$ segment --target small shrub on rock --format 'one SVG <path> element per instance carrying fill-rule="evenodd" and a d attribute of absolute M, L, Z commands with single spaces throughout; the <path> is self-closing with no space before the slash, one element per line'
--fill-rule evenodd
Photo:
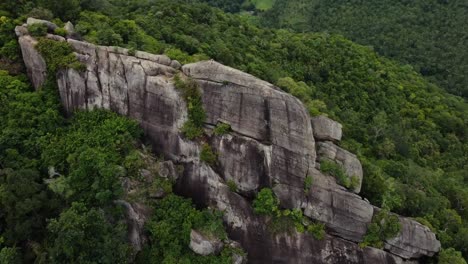
<path fill-rule="evenodd" d="M 215 135 L 221 136 L 222 135 L 229 133 L 231 130 L 231 126 L 228 124 L 222 123 L 218 123 L 218 124 L 213 131 Z"/>
<path fill-rule="evenodd" d="M 31 36 L 37 37 L 41 37 L 46 35 L 47 33 L 47 26 L 43 24 L 39 23 L 36 23 L 36 24 L 29 25 L 27 28 Z"/>
<path fill-rule="evenodd" d="M 209 145 L 205 143 L 205 144 L 202 145 L 202 147 L 200 155 L 200 159 L 210 165 L 215 165 L 217 160 L 217 155 L 213 151 Z"/>

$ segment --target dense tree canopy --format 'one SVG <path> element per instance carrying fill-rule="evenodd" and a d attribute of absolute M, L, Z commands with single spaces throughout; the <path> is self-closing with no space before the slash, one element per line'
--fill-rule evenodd
<path fill-rule="evenodd" d="M 327 32 L 341 34 L 361 44 L 372 46 L 378 53 L 410 65 L 428 79 L 441 87 L 454 94 L 468 97 L 468 53 L 466 49 L 468 42 L 468 32 L 466 28 L 468 21 L 468 4 L 462 0 L 449 1 L 429 0 L 404 1 L 400 0 L 382 1 L 375 0 L 367 1 L 315 0 L 304 1 L 300 0 L 277 0 L 272 9 L 262 15 L 263 24 L 268 26 L 293 29 L 302 32 Z"/>

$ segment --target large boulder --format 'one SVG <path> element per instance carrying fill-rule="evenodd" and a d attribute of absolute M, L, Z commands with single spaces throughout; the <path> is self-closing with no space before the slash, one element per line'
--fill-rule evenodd
<path fill-rule="evenodd" d="M 55 24 L 49 21 L 45 20 L 38 19 L 30 17 L 29 16 L 26 23 L 28 26 L 36 24 L 41 24 L 46 25 L 49 31 L 54 32 L 55 29 L 59 27 Z"/>
<path fill-rule="evenodd" d="M 340 141 L 342 137 L 342 125 L 339 123 L 325 116 L 321 115 L 316 117 L 311 118 L 311 121 L 314 132 L 314 136 L 317 141 Z"/>
<path fill-rule="evenodd" d="M 349 178 L 353 177 L 357 177 L 358 181 L 358 185 L 354 186 L 353 192 L 359 193 L 361 189 L 363 176 L 363 171 L 362 166 L 357 156 L 337 146 L 331 142 L 328 141 L 324 142 L 317 142 L 317 155 L 319 161 L 325 160 L 329 160 L 335 162 L 341 166 L 344 170 L 346 174 Z"/>
<path fill-rule="evenodd" d="M 44 59 L 35 48 L 38 42 L 35 39 L 28 35 L 23 35 L 19 37 L 19 43 L 21 48 L 23 60 L 27 70 L 27 74 L 33 85 L 36 90 L 40 88 L 45 82 L 47 77 L 47 67 L 46 63 Z M 17 33 L 22 31 L 19 29 Z"/>
<path fill-rule="evenodd" d="M 191 230 L 190 238 L 190 242 L 189 246 L 195 253 L 203 256 L 214 255 L 218 254 L 221 250 L 223 246 L 223 244 L 221 240 L 220 239 L 207 236 L 198 231 L 194 230 Z"/>
<path fill-rule="evenodd" d="M 385 245 L 384 248 L 394 254 L 406 259 L 414 259 L 426 256 L 432 256 L 440 250 L 441 246 L 434 233 L 427 227 L 413 220 L 407 218 L 399 217 L 401 225 L 401 231 L 397 237 L 385 241 Z"/>
<path fill-rule="evenodd" d="M 271 184 L 278 182 L 285 182 L 301 187 L 310 167 L 314 167 L 316 155 L 312 129 L 307 111 L 299 100 L 268 83 L 248 74 L 213 61 L 205 61 L 182 66 L 185 74 L 198 82 L 202 91 L 203 103 L 207 116 L 206 122 L 214 126 L 220 121 L 230 124 L 233 131 L 238 134 L 255 140 L 264 145 L 271 146 L 271 155 L 266 157 L 269 168 L 268 178 Z M 248 160 L 243 160 L 248 164 Z"/>

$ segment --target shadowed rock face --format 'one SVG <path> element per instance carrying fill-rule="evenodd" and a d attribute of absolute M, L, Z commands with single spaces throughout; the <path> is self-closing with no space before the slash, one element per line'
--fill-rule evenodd
<path fill-rule="evenodd" d="M 58 72 L 57 79 L 61 100 L 66 111 L 70 113 L 77 109 L 105 108 L 137 120 L 143 128 L 155 151 L 185 168 L 175 187 L 177 193 L 190 197 L 201 206 L 209 206 L 224 211 L 224 219 L 231 239 L 238 241 L 248 253 L 249 263 L 405 263 L 404 259 L 411 259 L 426 255 L 432 255 L 441 248 L 433 233 L 423 226 L 407 218 L 401 218 L 402 232 L 398 237 L 386 242 L 385 251 L 372 248 L 361 249 L 357 243 L 362 241 L 375 210 L 370 204 L 357 195 L 338 185 L 334 178 L 324 175 L 315 169 L 316 145 L 310 118 L 300 101 L 270 84 L 245 73 L 212 61 L 200 62 L 183 66 L 165 56 L 139 52 L 131 57 L 126 49 L 98 46 L 70 39 L 66 39 L 75 50 L 78 59 L 86 65 L 84 73 L 69 69 Z M 265 225 L 268 220 L 253 213 L 251 200 L 260 189 L 267 187 L 272 188 L 284 208 L 301 208 L 305 215 L 326 225 L 327 234 L 324 240 L 318 241 L 310 235 L 297 233 L 276 235 L 270 233 Z M 207 134 L 204 139 L 218 154 L 217 166 L 210 167 L 199 160 L 200 143 L 185 140 L 179 131 L 188 117 L 186 104 L 175 88 L 173 78 L 175 74 L 182 74 L 195 80 L 200 85 L 204 108 L 207 114 L 206 126 Z M 17 31 L 28 73 L 36 90 L 42 85 L 46 75 L 46 66 L 42 57 L 34 49 L 35 40 L 28 35 L 26 29 L 19 27 Z M 209 130 L 219 122 L 231 124 L 232 132 L 222 136 L 213 135 Z M 343 162 L 346 167 L 346 159 L 337 153 L 352 153 L 336 148 L 332 160 Z M 313 177 L 313 187 L 304 192 L 304 181 L 307 176 Z M 132 213 L 130 220 L 139 228 L 141 218 Z M 237 193 L 231 191 L 227 185 L 227 181 L 233 181 L 238 189 Z M 336 131 L 330 133 L 335 141 L 339 138 Z M 132 212 L 131 205 L 121 201 Z"/>

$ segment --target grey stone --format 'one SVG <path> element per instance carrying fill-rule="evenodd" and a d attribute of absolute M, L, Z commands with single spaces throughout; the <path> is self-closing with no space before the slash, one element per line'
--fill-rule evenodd
<path fill-rule="evenodd" d="M 161 162 L 159 165 L 159 176 L 165 178 L 170 179 L 170 180 L 175 182 L 179 177 L 179 172 L 178 172 L 176 167 L 172 161 L 164 161 L 166 162 Z"/>
<path fill-rule="evenodd" d="M 147 238 L 145 232 L 145 224 L 149 219 L 153 211 L 148 207 L 144 205 L 137 203 L 130 203 L 124 200 L 118 200 L 114 203 L 123 207 L 125 212 L 128 226 L 128 236 L 130 243 L 136 252 L 140 251 L 145 243 L 147 242 Z"/>
<path fill-rule="evenodd" d="M 311 118 L 312 125 L 315 139 L 318 141 L 340 141 L 342 137 L 342 125 L 339 123 L 325 116 L 321 115 L 316 117 Z"/>
<path fill-rule="evenodd" d="M 223 245 L 222 241 L 216 238 L 212 238 L 205 235 L 195 230 L 191 230 L 189 247 L 197 254 L 204 256 L 212 255 L 216 255 L 220 252 L 223 247 Z"/>
<path fill-rule="evenodd" d="M 181 63 L 176 60 L 173 60 L 170 65 L 171 67 L 178 70 L 182 67 Z"/>
<path fill-rule="evenodd" d="M 271 182 L 276 181 L 289 180 L 291 184 L 302 185 L 309 168 L 315 166 L 315 143 L 308 113 L 300 101 L 296 98 L 284 92 L 270 84 L 245 73 L 212 61 L 206 61 L 184 65 L 182 69 L 184 73 L 198 82 L 202 90 L 203 103 L 207 116 L 207 124 L 216 125 L 219 120 L 223 120 L 231 125 L 232 132 L 254 139 L 264 145 L 271 145 L 271 155 L 266 157 L 270 172 L 268 176 Z"/>
<path fill-rule="evenodd" d="M 26 27 L 22 26 L 16 26 L 15 29 L 15 33 L 17 37 L 21 37 L 29 34 L 29 33 Z"/>
<path fill-rule="evenodd" d="M 360 183 L 352 190 L 356 193 L 359 193 L 361 189 L 363 176 L 363 171 L 362 166 L 357 156 L 337 146 L 331 142 L 325 141 L 327 142 L 317 142 L 317 154 L 319 161 L 326 159 L 333 161 L 342 166 L 345 172 L 348 177 L 357 177 Z"/>
<path fill-rule="evenodd" d="M 413 259 L 425 256 L 431 256 L 440 251 L 441 245 L 433 232 L 431 232 L 429 228 L 413 220 L 407 218 L 399 217 L 401 225 L 401 230 L 398 236 L 385 242 L 384 248 L 394 254 L 406 259 Z"/>
<path fill-rule="evenodd" d="M 75 28 L 73 24 L 69 21 L 66 24 L 65 22 L 64 28 L 67 32 L 67 35 L 73 35 L 75 32 Z"/>
<path fill-rule="evenodd" d="M 57 41 L 61 42 L 65 42 L 67 40 L 63 37 L 58 35 L 48 34 L 47 33 L 46 38 Z"/>
<path fill-rule="evenodd" d="M 38 19 L 30 17 L 29 17 L 26 24 L 29 26 L 29 25 L 38 24 L 43 24 L 47 26 L 48 30 L 53 32 L 58 26 L 55 24 L 49 21 Z"/>
<path fill-rule="evenodd" d="M 23 60 L 25 64 L 27 71 L 28 76 L 32 83 L 35 89 L 38 90 L 44 83 L 46 79 L 47 75 L 47 66 L 44 59 L 35 48 L 35 45 L 38 43 L 35 39 L 28 35 L 23 36 L 19 37 L 19 42 L 21 49 Z"/>

